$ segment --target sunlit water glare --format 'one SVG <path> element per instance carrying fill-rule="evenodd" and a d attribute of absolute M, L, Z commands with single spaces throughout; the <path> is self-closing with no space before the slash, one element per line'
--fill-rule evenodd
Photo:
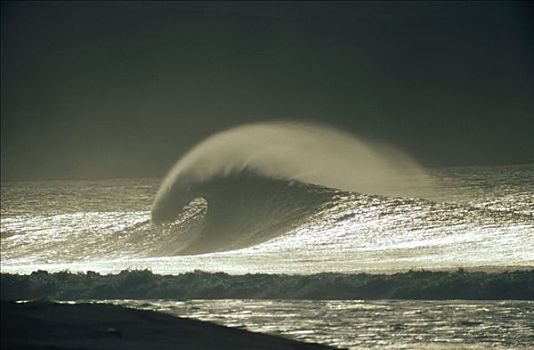
<path fill-rule="evenodd" d="M 2 208 L 0 224 L 3 273 L 30 273 L 35 270 L 116 272 L 126 269 L 150 269 L 155 273 L 176 274 L 197 270 L 241 274 L 258 272 L 300 274 L 324 272 L 392 272 L 413 269 L 455 269 L 459 267 L 491 270 L 534 266 L 534 165 L 524 166 L 433 169 L 432 174 L 433 188 L 417 188 L 421 198 L 389 197 L 343 192 L 299 220 L 297 225 L 275 238 L 243 249 L 189 256 L 177 255 L 180 246 L 195 238 L 206 209 L 206 201 L 196 201 L 172 224 L 157 226 L 150 224 L 150 207 L 159 186 L 158 179 L 129 179 L 90 181 L 62 181 L 1 183 Z M 336 301 L 224 300 L 152 300 L 142 301 L 121 300 L 108 302 L 216 322 L 225 325 L 352 349 L 378 348 L 383 349 L 528 349 L 534 342 L 534 304 L 521 301 L 365 301 L 343 300 Z"/>
<path fill-rule="evenodd" d="M 310 215 L 302 218 L 298 226 L 271 240 L 245 249 L 189 256 L 176 256 L 177 245 L 195 237 L 195 227 L 204 209 L 202 201 L 195 202 L 174 225 L 153 226 L 150 222 L 149 207 L 159 184 L 157 179 L 148 179 L 3 183 L 1 228 L 2 272 L 28 273 L 37 269 L 83 271 L 115 272 L 128 268 L 150 268 L 153 272 L 176 274 L 197 269 L 241 274 L 258 272 L 307 274 L 321 272 L 392 272 L 416 268 L 443 269 L 462 267 L 488 268 L 530 266 L 534 264 L 534 165 L 516 167 L 439 169 L 433 171 L 435 187 L 428 190 L 424 198 L 399 198 L 341 192 Z"/>

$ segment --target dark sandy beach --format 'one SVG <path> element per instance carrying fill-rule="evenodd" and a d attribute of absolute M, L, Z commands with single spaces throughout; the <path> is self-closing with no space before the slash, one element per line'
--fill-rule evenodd
<path fill-rule="evenodd" d="M 241 329 L 230 328 L 196 320 L 181 318 L 150 311 L 135 310 L 112 305 L 80 304 L 59 304 L 45 301 L 26 303 L 2 302 L 1 323 L 1 349 L 8 349 L 141 349 L 262 349 L 279 350 L 286 349 L 333 349 L 326 346 L 305 343 L 269 335 L 249 332 Z"/>

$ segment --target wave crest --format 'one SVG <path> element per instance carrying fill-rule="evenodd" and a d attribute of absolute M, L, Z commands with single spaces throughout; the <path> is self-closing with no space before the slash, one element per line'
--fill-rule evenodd
<path fill-rule="evenodd" d="M 334 192 L 328 188 L 367 193 L 393 195 L 405 194 L 407 180 L 416 175 L 419 180 L 424 178 L 424 174 L 413 160 L 399 151 L 384 145 L 366 143 L 349 134 L 330 127 L 314 124 L 276 122 L 252 124 L 238 127 L 215 134 L 196 146 L 177 162 L 162 183 L 152 207 L 152 221 L 156 223 L 174 220 L 186 205 L 196 198 L 204 198 L 207 202 L 208 210 L 204 230 L 183 252 L 195 253 L 235 249 L 256 244 L 288 231 L 294 224 L 330 198 Z"/>

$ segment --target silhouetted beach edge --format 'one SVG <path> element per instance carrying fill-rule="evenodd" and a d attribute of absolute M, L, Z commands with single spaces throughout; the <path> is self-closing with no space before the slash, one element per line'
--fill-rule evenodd
<path fill-rule="evenodd" d="M 228 349 L 237 350 L 241 349 L 306 350 L 335 349 L 328 346 L 301 342 L 271 335 L 250 332 L 245 330 L 217 325 L 207 322 L 173 316 L 152 311 L 130 309 L 114 305 L 81 303 L 77 304 L 60 304 L 45 300 L 21 303 L 2 301 L 1 324 L 2 333 L 1 342 L 1 349 L 109 349 L 113 350 L 130 349 Z"/>

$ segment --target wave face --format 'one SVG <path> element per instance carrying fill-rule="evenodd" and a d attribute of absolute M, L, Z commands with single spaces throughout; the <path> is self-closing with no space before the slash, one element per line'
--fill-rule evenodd
<path fill-rule="evenodd" d="M 330 127 L 300 123 L 262 123 L 238 127 L 214 135 L 198 145 L 177 162 L 161 185 L 151 210 L 152 221 L 157 223 L 174 221 L 187 205 L 196 198 L 203 198 L 207 203 L 207 213 L 202 231 L 196 233 L 180 251 L 184 254 L 212 252 L 243 248 L 257 244 L 289 231 L 334 195 L 337 189 L 363 193 L 404 194 L 408 191 L 407 180 L 417 178 L 419 182 L 427 180 L 426 176 L 409 157 L 384 145 L 369 145 L 350 135 Z"/>
<path fill-rule="evenodd" d="M 284 180 L 267 178 L 248 173 L 242 173 L 238 175 L 228 176 L 222 179 L 215 179 L 203 185 L 196 193 L 207 201 L 207 210 L 203 222 L 203 227 L 199 237 L 181 250 L 183 254 L 199 253 L 221 251 L 243 248 L 255 245 L 285 233 L 298 226 L 323 203 L 332 198 L 335 191 L 325 188 Z"/>

